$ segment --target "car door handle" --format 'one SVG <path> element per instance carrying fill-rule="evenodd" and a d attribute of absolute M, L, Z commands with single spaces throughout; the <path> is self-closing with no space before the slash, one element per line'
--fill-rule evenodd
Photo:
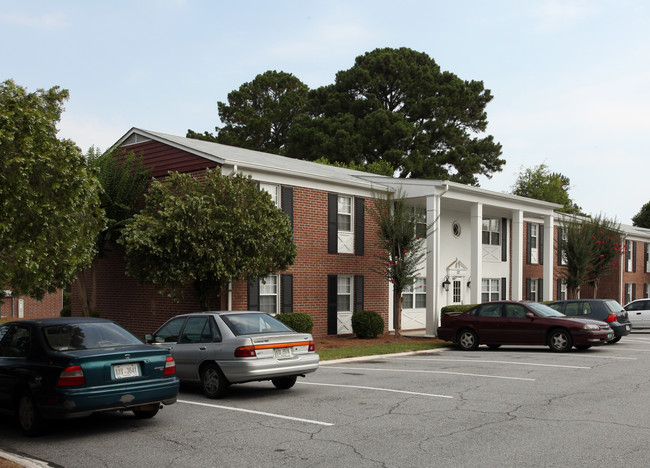
<path fill-rule="evenodd" d="M 203 346 L 198 349 L 202 351 L 203 351 L 207 349 L 207 347 Z"/>

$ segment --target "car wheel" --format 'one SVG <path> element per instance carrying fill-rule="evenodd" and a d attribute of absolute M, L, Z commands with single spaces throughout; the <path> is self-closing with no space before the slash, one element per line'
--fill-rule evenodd
<path fill-rule="evenodd" d="M 200 376 L 202 388 L 205 395 L 210 398 L 220 398 L 226 394 L 229 386 L 229 383 L 221 370 L 216 364 L 209 364 L 202 368 Z"/>
<path fill-rule="evenodd" d="M 607 343 L 609 343 L 613 344 L 616 343 L 620 341 L 622 337 L 620 336 L 614 338 Z"/>
<path fill-rule="evenodd" d="M 487 344 L 488 348 L 492 350 L 495 350 L 501 347 L 501 344 Z"/>
<path fill-rule="evenodd" d="M 135 408 L 132 410 L 136 418 L 141 419 L 149 419 L 153 417 L 158 413 L 160 406 L 158 403 L 153 405 L 146 405 L 141 407 Z"/>
<path fill-rule="evenodd" d="M 566 352 L 570 350 L 572 346 L 572 338 L 568 331 L 563 329 L 556 329 L 552 330 L 548 337 L 548 345 L 551 350 L 555 352 Z"/>
<path fill-rule="evenodd" d="M 291 376 L 287 377 L 283 377 L 270 380 L 276 388 L 281 390 L 285 390 L 290 388 L 293 387 L 296 382 L 297 378 L 296 376 Z"/>
<path fill-rule="evenodd" d="M 474 331 L 467 329 L 460 331 L 458 335 L 458 343 L 461 349 L 466 351 L 475 350 L 477 349 L 479 344 L 477 335 Z"/>
<path fill-rule="evenodd" d="M 576 349 L 581 350 L 579 351 L 587 350 L 587 349 L 591 348 L 591 345 L 576 345 Z"/>
<path fill-rule="evenodd" d="M 45 424 L 31 394 L 25 392 L 20 398 L 18 402 L 17 411 L 18 423 L 24 435 L 31 437 L 41 435 L 45 429 Z"/>

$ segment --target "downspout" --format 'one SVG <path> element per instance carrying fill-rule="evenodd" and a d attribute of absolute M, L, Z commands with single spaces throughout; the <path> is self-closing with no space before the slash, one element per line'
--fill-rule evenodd
<path fill-rule="evenodd" d="M 228 288 L 227 301 L 228 301 L 227 308 L 228 311 L 232 311 L 232 283 L 231 280 L 228 284 Z"/>

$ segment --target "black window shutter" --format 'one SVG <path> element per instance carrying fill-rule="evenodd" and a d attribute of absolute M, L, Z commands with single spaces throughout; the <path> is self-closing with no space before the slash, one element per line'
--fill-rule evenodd
<path fill-rule="evenodd" d="M 280 274 L 281 282 L 281 306 L 280 313 L 293 313 L 293 274 Z"/>
<path fill-rule="evenodd" d="M 527 245 L 526 260 L 527 264 L 531 264 L 531 223 L 526 223 L 527 241 Z"/>
<path fill-rule="evenodd" d="M 538 279 L 537 285 L 538 295 L 537 301 L 540 302 L 544 301 L 543 296 L 543 279 Z"/>
<path fill-rule="evenodd" d="M 256 311 L 260 311 L 260 304 L 259 295 L 260 291 L 259 284 L 259 277 L 249 278 L 248 285 L 248 310 Z"/>
<path fill-rule="evenodd" d="M 638 242 L 634 241 L 632 243 L 632 272 L 636 272 L 636 263 L 637 243 Z"/>
<path fill-rule="evenodd" d="M 531 280 L 532 279 L 528 278 L 526 280 L 526 300 L 531 300 Z"/>
<path fill-rule="evenodd" d="M 337 214 L 338 208 L 338 195 L 334 193 L 330 193 L 328 196 L 328 253 L 333 254 L 338 253 L 338 229 Z"/>
<path fill-rule="evenodd" d="M 635 300 L 636 298 L 636 283 L 632 283 L 632 296 L 631 300 Z"/>
<path fill-rule="evenodd" d="M 338 330 L 337 325 L 337 275 L 328 275 L 328 291 L 327 314 L 327 335 L 336 335 Z"/>
<path fill-rule="evenodd" d="M 506 300 L 507 298 L 507 278 L 503 277 L 501 279 L 501 300 Z"/>
<path fill-rule="evenodd" d="M 365 209 L 364 198 L 359 197 L 355 197 L 355 209 L 354 213 L 355 219 L 355 255 L 364 255 L 365 231 L 365 223 L 364 219 L 365 213 Z"/>
<path fill-rule="evenodd" d="M 364 310 L 364 275 L 354 275 L 354 307 L 353 311 L 355 312 Z"/>
<path fill-rule="evenodd" d="M 544 253 L 544 232 L 543 225 L 539 224 L 538 227 L 539 244 L 538 253 L 538 263 L 543 266 L 544 259 L 543 261 Z"/>
<path fill-rule="evenodd" d="M 557 280 L 557 291 L 556 296 L 557 300 L 561 300 L 561 294 L 562 280 L 563 279 L 559 278 Z"/>
<path fill-rule="evenodd" d="M 294 224 L 293 218 L 294 218 L 293 210 L 294 206 L 293 193 L 293 187 L 282 186 L 281 191 L 281 195 L 282 211 L 289 217 L 291 224 L 292 230 L 293 232 Z"/>
<path fill-rule="evenodd" d="M 645 248 L 644 246 L 645 251 L 644 258 L 644 272 L 646 273 L 650 272 L 648 269 L 648 265 L 650 258 L 649 259 L 650 253 L 650 243 L 645 243 Z"/>
<path fill-rule="evenodd" d="M 502 261 L 507 261 L 507 256 L 508 250 L 507 246 L 508 242 L 507 243 L 508 235 L 508 223 L 506 218 L 502 218 Z"/>
<path fill-rule="evenodd" d="M 557 237 L 557 265 L 562 265 L 562 253 L 564 248 L 562 238 L 563 233 L 563 229 L 562 227 L 558 227 L 557 232 L 558 236 Z M 559 290 L 558 293 L 559 295 Z"/>

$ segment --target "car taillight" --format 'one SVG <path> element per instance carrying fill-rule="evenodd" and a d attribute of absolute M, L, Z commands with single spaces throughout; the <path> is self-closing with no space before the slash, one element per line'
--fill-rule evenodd
<path fill-rule="evenodd" d="M 164 371 L 164 375 L 175 375 L 176 371 L 176 367 L 175 362 L 172 356 L 167 356 L 166 358 L 166 362 Z"/>
<path fill-rule="evenodd" d="M 85 378 L 82 369 L 80 365 L 72 365 L 74 366 L 69 366 L 61 373 L 58 381 L 56 385 L 60 387 L 69 386 L 74 386 L 85 385 Z"/>
<path fill-rule="evenodd" d="M 242 346 L 244 347 L 240 347 L 236 348 L 234 353 L 235 357 L 256 357 L 256 354 L 254 346 Z"/>
<path fill-rule="evenodd" d="M 617 321 L 618 318 L 617 315 L 613 314 L 609 314 L 605 321 L 608 323 Z"/>
<path fill-rule="evenodd" d="M 309 344 L 308 351 L 311 352 L 315 351 L 315 345 L 313 341 L 309 341 L 308 346 Z"/>

